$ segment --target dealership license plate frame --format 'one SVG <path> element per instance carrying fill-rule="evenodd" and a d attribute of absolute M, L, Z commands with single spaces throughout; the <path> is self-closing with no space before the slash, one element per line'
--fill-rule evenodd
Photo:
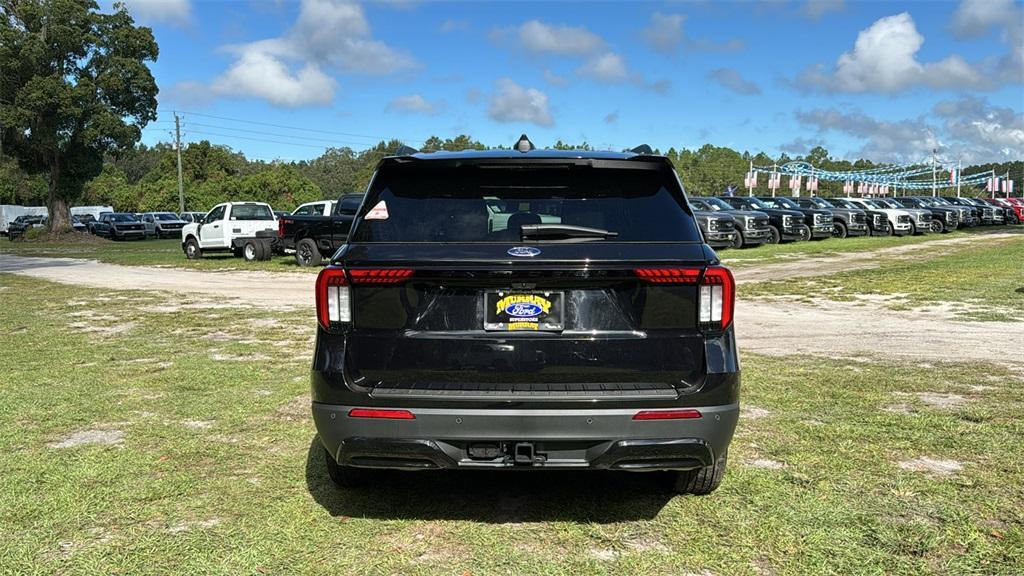
<path fill-rule="evenodd" d="M 565 291 L 523 290 L 489 290 L 484 293 L 484 330 L 491 332 L 525 333 L 544 332 L 559 332 L 564 330 L 565 310 L 564 312 Z M 499 312 L 497 304 L 508 298 L 514 299 L 507 305 L 528 304 L 541 307 L 542 311 L 536 318 L 536 323 L 529 317 L 513 317 L 505 311 L 506 305 Z M 545 302 L 549 304 L 547 310 L 543 310 Z"/>

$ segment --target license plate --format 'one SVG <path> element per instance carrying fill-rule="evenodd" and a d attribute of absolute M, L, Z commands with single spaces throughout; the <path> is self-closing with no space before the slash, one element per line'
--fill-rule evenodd
<path fill-rule="evenodd" d="M 490 291 L 485 293 L 485 305 L 484 328 L 489 331 L 563 331 L 563 308 L 564 292 L 526 291 Z"/>

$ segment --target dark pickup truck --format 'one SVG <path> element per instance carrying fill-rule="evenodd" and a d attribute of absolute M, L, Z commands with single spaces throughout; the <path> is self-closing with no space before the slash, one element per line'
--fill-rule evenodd
<path fill-rule="evenodd" d="M 810 197 L 795 197 L 791 199 L 803 208 L 827 210 L 831 212 L 833 217 L 832 228 L 832 236 L 836 238 L 845 238 L 849 236 L 862 236 L 870 233 L 866 214 L 864 210 L 835 205 L 821 197 L 814 196 Z"/>
<path fill-rule="evenodd" d="M 818 240 L 831 237 L 833 232 L 833 213 L 829 210 L 803 207 L 792 199 L 785 197 L 774 197 L 762 196 L 758 199 L 768 206 L 776 209 L 798 211 L 802 213 L 805 224 L 811 229 L 811 239 Z"/>
<path fill-rule="evenodd" d="M 718 198 L 738 210 L 762 212 L 768 215 L 770 235 L 767 242 L 774 245 L 784 241 L 805 241 L 811 239 L 811 228 L 803 223 L 804 217 L 803 213 L 797 210 L 779 209 L 768 205 L 757 198 L 753 197 L 723 196 Z"/>
<path fill-rule="evenodd" d="M 346 241 L 355 216 L 364 198 L 364 194 L 350 193 L 341 196 L 330 215 L 321 216 L 313 215 L 294 215 L 279 217 L 278 222 L 278 236 L 281 247 L 286 250 L 294 250 L 296 261 L 300 266 L 319 266 L 325 257 L 333 255 Z"/>

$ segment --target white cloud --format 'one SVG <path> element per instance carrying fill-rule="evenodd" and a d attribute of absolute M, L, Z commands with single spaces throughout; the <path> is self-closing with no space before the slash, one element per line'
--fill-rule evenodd
<path fill-rule="evenodd" d="M 935 88 L 975 88 L 988 87 L 990 83 L 985 76 L 956 54 L 934 63 L 920 63 L 916 56 L 924 42 L 924 37 L 917 31 L 914 21 L 907 12 L 882 18 L 858 34 L 853 50 L 840 55 L 833 71 L 827 74 L 819 68 L 806 71 L 799 78 L 799 83 L 832 91 L 851 92 L 896 92 L 919 86 Z"/>
<path fill-rule="evenodd" d="M 649 26 L 641 30 L 641 37 L 648 43 L 657 50 L 664 53 L 671 53 L 684 39 L 684 34 L 681 28 L 686 16 L 679 14 L 664 14 L 656 12 L 651 15 Z"/>
<path fill-rule="evenodd" d="M 335 81 L 323 73 L 314 64 L 307 64 L 296 72 L 291 71 L 285 63 L 272 55 L 262 51 L 253 49 L 245 51 L 233 65 L 213 82 L 210 89 L 216 95 L 259 98 L 280 106 L 293 107 L 329 104 L 333 98 Z"/>
<path fill-rule="evenodd" d="M 190 0 L 126 0 L 126 5 L 133 17 L 145 22 L 164 22 L 177 25 L 184 25 L 189 23 L 191 16 L 191 7 Z"/>
<path fill-rule="evenodd" d="M 499 122 L 508 123 L 530 123 L 545 127 L 553 126 L 554 122 L 549 109 L 549 100 L 546 94 L 534 88 L 524 88 L 509 78 L 503 78 L 496 81 L 495 92 L 491 95 L 488 112 L 489 117 Z"/>
<path fill-rule="evenodd" d="M 1018 9 L 1013 0 L 963 0 L 954 13 L 950 27 L 955 35 L 962 38 L 975 38 L 983 35 L 993 26 L 1002 25 L 1013 21 Z M 1021 23 L 1018 18 L 1014 24 L 1020 27 Z"/>
<path fill-rule="evenodd" d="M 605 43 L 602 38 L 583 27 L 574 27 L 563 25 L 551 25 L 538 20 L 532 20 L 510 30 L 515 36 L 522 48 L 531 53 L 539 55 L 544 54 L 567 56 L 581 56 L 591 54 L 603 49 Z M 502 31 L 498 31 L 498 36 L 502 35 Z"/>
<path fill-rule="evenodd" d="M 863 142 L 863 146 L 851 156 L 886 162 L 919 162 L 935 148 L 953 157 L 962 156 L 965 163 L 999 162 L 1018 159 L 1024 156 L 1024 114 L 1008 108 L 989 105 L 985 100 L 973 97 L 937 103 L 933 111 L 938 122 L 928 120 L 923 117 L 897 121 L 884 121 L 872 118 L 859 111 L 844 111 L 834 108 L 797 112 L 796 117 L 802 124 L 815 128 L 820 136 L 829 132 L 845 134 Z"/>
<path fill-rule="evenodd" d="M 1004 83 L 1020 83 L 1024 81 L 1024 8 L 1012 0 L 963 0 L 956 10 L 950 23 L 950 28 L 954 35 L 961 38 L 975 38 L 982 37 L 994 28 L 1001 29 L 1000 40 L 1008 46 L 1008 52 L 996 61 L 987 74 Z"/>
<path fill-rule="evenodd" d="M 433 102 L 429 101 L 421 95 L 415 94 L 396 98 L 390 101 L 387 106 L 387 110 L 391 110 L 400 112 L 430 115 L 434 115 L 440 112 L 444 107 L 444 101 L 438 100 Z"/>
<path fill-rule="evenodd" d="M 691 51 L 714 52 L 730 52 L 742 49 L 744 44 L 740 39 L 732 39 L 721 42 L 702 38 L 692 39 L 688 37 L 683 26 L 686 20 L 686 16 L 681 14 L 663 14 L 655 11 L 651 16 L 649 25 L 640 32 L 641 38 L 656 50 L 665 54 L 672 54 L 681 46 Z"/>
<path fill-rule="evenodd" d="M 577 74 L 597 81 L 610 83 L 621 82 L 629 79 L 630 75 L 624 60 L 619 54 L 608 52 L 590 59 L 577 69 Z"/>
<path fill-rule="evenodd" d="M 814 20 L 818 20 L 827 13 L 833 11 L 839 11 L 845 8 L 845 0 L 809 0 L 800 8 L 799 12 L 806 17 Z"/>
<path fill-rule="evenodd" d="M 755 82 L 744 79 L 738 71 L 730 68 L 719 68 L 712 71 L 708 74 L 708 78 L 725 88 L 738 94 L 745 95 L 756 95 L 761 94 L 761 89 Z"/>
<path fill-rule="evenodd" d="M 412 57 L 372 38 L 369 24 L 360 5 L 348 0 L 303 0 L 298 18 L 288 31 L 280 37 L 227 47 L 227 51 L 237 54 L 237 59 L 228 70 L 216 78 L 210 86 L 215 94 L 264 99 L 274 104 L 293 107 L 329 103 L 333 98 L 335 81 L 324 72 L 332 70 L 364 74 L 387 74 L 417 66 Z"/>
<path fill-rule="evenodd" d="M 555 73 L 548 69 L 545 69 L 543 75 L 544 80 L 548 83 L 554 86 L 563 87 L 568 84 L 568 80 L 562 76 Z"/>

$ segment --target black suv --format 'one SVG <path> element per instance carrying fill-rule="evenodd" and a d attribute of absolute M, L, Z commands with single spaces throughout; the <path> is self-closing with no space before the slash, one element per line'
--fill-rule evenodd
<path fill-rule="evenodd" d="M 678 492 L 709 493 L 721 482 L 738 414 L 740 370 L 733 328 L 734 281 L 702 237 L 669 159 L 651 154 L 536 150 L 523 138 L 514 150 L 418 153 L 382 159 L 346 242 L 316 279 L 318 325 L 311 379 L 313 416 L 331 479 L 341 487 L 368 481 L 367 469 L 591 469 L 671 471 Z"/>

